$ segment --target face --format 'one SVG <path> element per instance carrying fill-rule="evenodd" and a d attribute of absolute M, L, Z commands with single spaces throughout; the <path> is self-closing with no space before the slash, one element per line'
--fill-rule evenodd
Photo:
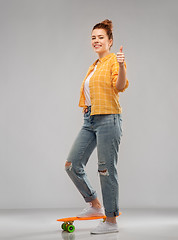
<path fill-rule="evenodd" d="M 108 53 L 111 45 L 112 45 L 112 39 L 110 39 L 109 41 L 108 36 L 105 30 L 106 29 L 95 29 L 92 31 L 91 38 L 91 44 L 93 49 L 96 53 L 101 54 Z"/>

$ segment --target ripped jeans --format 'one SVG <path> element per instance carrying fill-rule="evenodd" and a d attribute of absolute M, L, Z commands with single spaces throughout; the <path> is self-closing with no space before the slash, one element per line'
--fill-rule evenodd
<path fill-rule="evenodd" d="M 72 164 L 66 167 L 66 171 L 73 182 L 85 200 L 86 202 L 90 202 L 97 197 L 96 191 L 92 187 L 90 184 L 84 169 L 93 150 L 97 147 L 98 165 L 98 170 L 100 178 L 101 187 L 103 200 L 103 204 L 105 209 L 105 213 L 107 217 L 119 216 L 119 186 L 117 168 L 118 156 L 120 140 L 122 135 L 122 121 L 121 114 L 110 114 L 94 115 L 90 115 L 91 111 L 91 107 L 88 107 L 88 112 L 84 113 L 84 123 L 75 141 L 67 158 L 67 162 Z"/>

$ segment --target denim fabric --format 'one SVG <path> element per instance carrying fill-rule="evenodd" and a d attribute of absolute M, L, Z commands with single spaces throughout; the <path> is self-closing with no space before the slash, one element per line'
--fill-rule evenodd
<path fill-rule="evenodd" d="M 121 114 L 113 114 L 91 115 L 91 107 L 88 107 L 88 112 L 84 113 L 84 122 L 82 127 L 71 149 L 67 158 L 67 162 L 71 162 L 70 166 L 66 167 L 66 171 L 82 195 L 86 202 L 90 202 L 97 197 L 96 191 L 92 187 L 90 184 L 84 169 L 93 150 L 97 147 L 98 163 L 98 170 L 100 178 L 103 199 L 103 203 L 105 210 L 106 216 L 111 217 L 119 215 L 119 188 L 117 168 L 119 146 L 122 134 L 122 121 Z"/>

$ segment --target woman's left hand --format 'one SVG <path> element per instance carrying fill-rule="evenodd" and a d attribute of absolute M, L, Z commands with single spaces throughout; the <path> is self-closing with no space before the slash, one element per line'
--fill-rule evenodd
<path fill-rule="evenodd" d="M 118 63 L 119 63 L 119 66 L 124 66 L 124 62 L 125 58 L 124 53 L 122 51 L 123 47 L 121 44 L 120 51 L 121 52 L 117 52 L 117 55 L 116 55 Z"/>

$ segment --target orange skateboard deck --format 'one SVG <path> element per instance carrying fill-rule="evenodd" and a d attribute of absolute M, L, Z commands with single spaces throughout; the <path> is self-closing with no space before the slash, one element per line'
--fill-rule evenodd
<path fill-rule="evenodd" d="M 69 232 L 70 233 L 75 231 L 75 226 L 73 225 L 74 221 L 79 220 L 79 221 L 84 220 L 90 220 L 103 219 L 105 222 L 106 216 L 101 216 L 103 217 L 73 217 L 65 218 L 57 219 L 57 221 L 59 221 L 63 222 L 61 226 L 61 228 L 65 231 Z M 119 212 L 119 216 L 123 213 Z"/>

